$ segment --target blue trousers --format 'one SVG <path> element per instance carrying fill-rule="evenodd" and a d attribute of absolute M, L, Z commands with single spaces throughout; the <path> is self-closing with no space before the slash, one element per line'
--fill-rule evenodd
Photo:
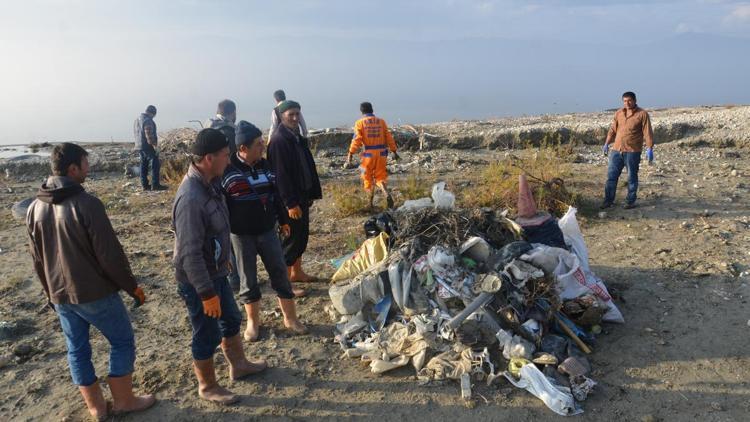
<path fill-rule="evenodd" d="M 155 186 L 160 186 L 160 160 L 153 148 L 146 149 L 145 147 L 139 151 L 140 155 L 140 176 L 142 187 L 146 188 L 152 185 Z M 149 184 L 148 175 L 150 167 L 151 173 L 151 184 Z"/>
<path fill-rule="evenodd" d="M 604 201 L 607 203 L 613 203 L 615 199 L 618 180 L 622 172 L 623 168 L 627 167 L 628 171 L 628 191 L 626 199 L 628 204 L 634 204 L 637 198 L 638 180 L 638 174 L 641 156 L 641 152 L 620 152 L 612 149 L 609 154 L 609 161 L 607 179 L 605 186 L 605 197 Z"/>
<path fill-rule="evenodd" d="M 73 382 L 80 386 L 87 386 L 93 384 L 97 379 L 94 367 L 91 360 L 92 352 L 89 340 L 89 329 L 92 324 L 103 334 L 110 344 L 109 377 L 120 377 L 133 373 L 135 357 L 135 340 L 129 316 L 121 298 L 117 292 L 102 299 L 82 304 L 54 304 L 59 318 L 66 341 L 68 361 Z"/>
<path fill-rule="evenodd" d="M 222 277 L 212 281 L 215 293 L 219 296 L 221 309 L 221 318 L 209 318 L 204 312 L 202 301 L 194 287 L 187 283 L 178 283 L 178 292 L 186 304 L 192 327 L 193 332 L 191 345 L 192 355 L 195 360 L 203 360 L 211 358 L 222 340 L 222 337 L 227 338 L 233 337 L 239 333 L 242 320 L 242 315 L 233 296 L 233 293 L 226 277 Z"/>

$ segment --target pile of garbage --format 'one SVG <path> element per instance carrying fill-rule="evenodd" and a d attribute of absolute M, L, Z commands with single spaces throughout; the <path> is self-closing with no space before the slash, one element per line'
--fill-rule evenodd
<path fill-rule="evenodd" d="M 547 213 L 535 210 L 524 176 L 520 180 L 519 215 L 512 221 L 503 213 L 491 209 L 455 210 L 454 197 L 441 183 L 434 185 L 432 198 L 409 201 L 395 212 L 376 215 L 364 224 L 368 238 L 356 252 L 331 262 L 337 267 L 329 292 L 332 302 L 330 311 L 338 320 L 335 337 L 345 356 L 368 362 L 371 372 L 380 374 L 411 364 L 421 384 L 450 380 L 459 380 L 463 399 L 471 399 L 471 382 L 499 383 L 501 378 L 541 399 L 550 409 L 563 416 L 582 413 L 582 405 L 597 383 L 590 378 L 591 366 L 586 356 L 592 352 L 603 322 L 624 322 L 605 285 L 589 268 L 587 250 L 572 206 L 560 220 Z"/>
<path fill-rule="evenodd" d="M 189 152 L 189 147 L 195 139 L 198 132 L 196 129 L 186 127 L 169 130 L 168 132 L 159 134 L 159 147 L 161 153 L 172 154 L 183 154 Z"/>

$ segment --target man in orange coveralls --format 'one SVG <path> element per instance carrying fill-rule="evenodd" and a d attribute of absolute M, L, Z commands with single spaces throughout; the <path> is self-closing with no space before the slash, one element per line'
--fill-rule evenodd
<path fill-rule="evenodd" d="M 384 120 L 377 117 L 373 114 L 372 103 L 364 102 L 359 106 L 363 117 L 356 122 L 354 128 L 354 134 L 344 168 L 351 168 L 352 162 L 352 156 L 364 146 L 364 151 L 361 156 L 361 170 L 364 187 L 369 196 L 370 207 L 373 207 L 374 193 L 374 187 L 379 188 L 385 197 L 388 208 L 393 208 L 393 199 L 386 187 L 387 175 L 386 163 L 389 149 L 392 153 L 395 160 L 399 159 L 395 142 Z"/>

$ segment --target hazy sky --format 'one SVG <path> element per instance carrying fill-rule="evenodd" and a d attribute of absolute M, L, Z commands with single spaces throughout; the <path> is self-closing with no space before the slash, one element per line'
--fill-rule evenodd
<path fill-rule="evenodd" d="M 285 88 L 289 98 L 300 101 L 309 127 L 351 125 L 358 116 L 358 102 L 371 100 L 377 113 L 392 123 L 418 123 L 451 119 L 599 110 L 618 106 L 621 92 L 635 90 L 643 107 L 750 102 L 750 2 L 711 0 L 658 1 L 528 0 L 339 1 L 335 0 L 280 1 L 100 0 L 7 1 L 0 8 L 0 144 L 46 141 L 90 141 L 131 140 L 132 121 L 149 104 L 157 105 L 159 131 L 189 125 L 188 120 L 210 118 L 219 100 L 229 97 L 237 102 L 239 117 L 268 128 L 274 89 Z"/>

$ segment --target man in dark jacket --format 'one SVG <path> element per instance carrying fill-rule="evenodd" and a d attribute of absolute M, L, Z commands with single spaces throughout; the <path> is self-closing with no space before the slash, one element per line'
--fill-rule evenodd
<path fill-rule="evenodd" d="M 130 320 L 122 300 L 118 293 L 121 289 L 133 297 L 138 306 L 145 301 L 145 293 L 138 286 L 124 251 L 117 238 L 101 200 L 85 192 L 82 185 L 89 171 L 87 152 L 79 146 L 71 143 L 64 143 L 53 148 L 51 159 L 53 173 L 42 186 L 28 210 L 26 220 L 34 268 L 41 282 L 50 305 L 57 313 L 66 339 L 67 355 L 73 382 L 77 384 L 92 417 L 102 420 L 107 417 L 107 404 L 102 394 L 91 359 L 91 347 L 89 341 L 89 329 L 92 324 L 105 336 L 111 345 L 108 382 L 114 401 L 113 410 L 117 412 L 139 411 L 150 407 L 156 401 L 152 395 L 134 396 L 132 389 L 132 376 L 135 358 L 135 340 Z"/>
<path fill-rule="evenodd" d="M 318 280 L 306 274 L 302 269 L 301 258 L 306 249 L 309 237 L 309 212 L 314 200 L 322 198 L 322 191 L 314 160 L 307 139 L 299 133 L 299 119 L 301 106 L 295 101 L 284 101 L 278 107 L 282 123 L 276 131 L 272 134 L 268 149 L 268 157 L 275 175 L 279 193 L 290 219 L 291 234 L 282 241 L 290 282 L 308 282 Z"/>
<path fill-rule="evenodd" d="M 216 129 L 226 136 L 230 151 L 230 155 L 236 154 L 236 147 L 234 142 L 236 126 L 235 125 L 237 113 L 236 104 L 231 100 L 225 99 L 218 103 L 217 108 L 216 116 L 208 119 L 205 126 L 209 128 Z"/>
<path fill-rule="evenodd" d="M 279 107 L 282 102 L 286 101 L 286 95 L 283 90 L 279 89 L 273 93 L 274 100 L 276 101 L 276 106 L 272 109 L 272 113 L 271 117 L 272 123 L 271 127 L 269 130 L 269 138 L 277 130 L 281 123 L 281 114 L 279 111 Z M 307 126 L 302 113 L 300 111 L 299 120 L 299 132 L 302 136 L 307 137 L 308 135 L 308 131 Z"/>
<path fill-rule="evenodd" d="M 219 385 L 216 381 L 213 359 L 214 350 L 220 343 L 229 366 L 229 377 L 236 380 L 266 369 L 266 361 L 249 362 L 245 357 L 240 332 L 242 315 L 235 301 L 227 280 L 230 243 L 230 226 L 228 209 L 221 191 L 220 180 L 229 162 L 229 149 L 224 135 L 218 130 L 207 128 L 199 132 L 191 148 L 192 162 L 178 189 L 173 206 L 173 226 L 175 233 L 174 261 L 179 294 L 185 302 L 193 330 L 191 346 L 194 370 L 199 382 L 199 398 L 223 404 L 231 404 L 238 400 L 237 396 Z"/>
<path fill-rule="evenodd" d="M 225 137 L 230 150 L 230 156 L 234 156 L 236 152 L 235 137 L 236 125 L 235 125 L 237 113 L 236 105 L 232 100 L 226 99 L 218 103 L 216 116 L 211 118 L 207 121 L 205 126 L 220 131 Z M 234 292 L 239 292 L 240 286 L 240 276 L 236 269 L 238 265 L 234 252 L 230 250 L 230 256 L 231 268 L 228 276 L 230 285 Z"/>
<path fill-rule="evenodd" d="M 144 112 L 134 121 L 135 150 L 139 151 L 140 159 L 140 177 L 143 190 L 164 190 L 167 188 L 160 184 L 160 162 L 158 154 L 156 125 L 153 119 L 157 112 L 156 107 L 150 104 Z M 151 170 L 151 184 L 148 179 L 149 167 Z"/>
<path fill-rule="evenodd" d="M 305 334 L 307 330 L 297 317 L 293 299 L 295 295 L 289 281 L 281 245 L 276 228 L 277 220 L 284 235 L 288 236 L 290 230 L 287 212 L 278 195 L 274 175 L 271 171 L 268 161 L 263 158 L 264 144 L 261 130 L 247 121 L 240 121 L 237 128 L 236 141 L 238 151 L 232 158 L 223 176 L 222 187 L 229 207 L 232 246 L 237 255 L 238 268 L 241 279 L 240 299 L 244 303 L 248 322 L 243 338 L 250 342 L 258 340 L 260 327 L 261 293 L 257 280 L 257 257 L 260 256 L 270 278 L 272 288 L 277 292 L 279 305 L 282 311 L 285 327 L 297 334 Z"/>

